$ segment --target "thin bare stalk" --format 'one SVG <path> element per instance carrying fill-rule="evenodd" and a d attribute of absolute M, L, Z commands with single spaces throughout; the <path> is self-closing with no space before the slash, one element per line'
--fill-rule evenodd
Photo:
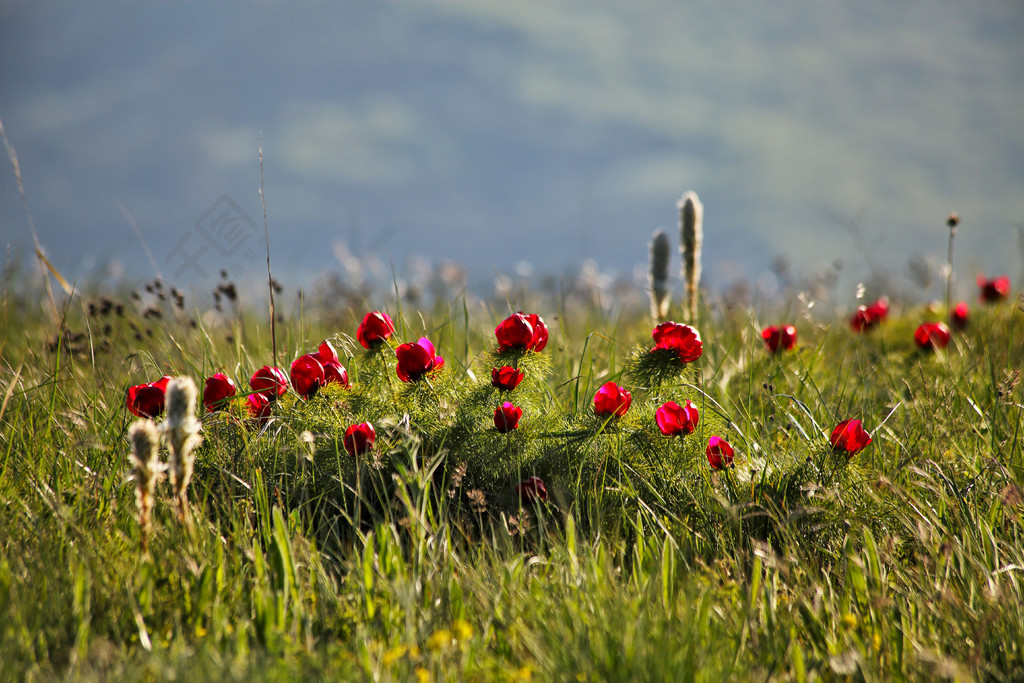
<path fill-rule="evenodd" d="M 265 225 L 265 231 L 268 277 L 270 324 L 272 339 L 273 366 L 278 368 L 277 358 L 276 335 L 276 318 L 274 296 L 274 285 L 271 271 L 269 241 L 269 226 L 266 208 L 264 190 L 263 158 L 262 147 L 262 130 L 259 135 L 259 155 L 260 177 L 260 186 L 259 193 L 261 200 Z"/>

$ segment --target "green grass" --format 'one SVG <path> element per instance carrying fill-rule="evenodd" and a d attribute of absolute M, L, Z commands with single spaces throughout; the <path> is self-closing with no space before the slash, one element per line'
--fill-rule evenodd
<path fill-rule="evenodd" d="M 443 371 L 414 386 L 397 381 L 389 354 L 367 355 L 353 339 L 363 309 L 319 317 L 297 307 L 278 326 L 281 367 L 331 337 L 355 383 L 348 392 L 330 386 L 308 402 L 288 395 L 262 431 L 242 426 L 240 405 L 205 420 L 190 496 L 192 527 L 179 524 L 165 482 L 159 491 L 149 552 L 142 553 L 130 472 L 125 389 L 165 374 L 204 377 L 223 370 L 244 388 L 251 371 L 271 361 L 268 325 L 256 310 L 191 327 L 186 314 L 168 308 L 161 319 L 86 313 L 78 300 L 66 307 L 61 336 L 28 290 L 6 291 L 0 317 L 0 679 L 283 679 L 478 680 L 969 679 L 1018 680 L 1024 676 L 1024 563 L 1020 370 L 1024 364 L 1024 314 L 1011 303 L 974 311 L 970 328 L 937 354 L 916 351 L 911 335 L 926 313 L 909 307 L 869 335 L 854 335 L 840 318 L 799 319 L 800 349 L 773 357 L 764 351 L 754 319 L 702 311 L 703 357 L 682 372 L 653 368 L 646 353 L 651 327 L 641 310 L 615 313 L 538 298 L 528 304 L 547 319 L 552 339 L 544 353 L 503 356 L 528 372 L 511 399 L 525 409 L 521 429 L 501 436 L 490 423 L 497 396 L 489 385 L 495 326 L 508 312 L 459 300 L 425 311 L 401 310 L 399 342 L 430 335 L 447 361 Z M 697 432 L 683 439 L 660 436 L 653 411 L 668 399 L 691 399 L 702 414 Z M 827 448 L 833 425 L 851 416 L 863 419 L 875 442 L 849 460 Z M 610 378 L 633 391 L 633 406 L 621 420 L 593 416 L 593 393 Z M 341 446 L 345 427 L 367 419 L 379 436 L 373 455 L 355 460 Z M 712 433 L 737 447 L 736 468 L 713 473 L 703 454 Z M 520 506 L 513 485 L 533 473 L 542 476 L 551 494 L 546 504 Z"/>

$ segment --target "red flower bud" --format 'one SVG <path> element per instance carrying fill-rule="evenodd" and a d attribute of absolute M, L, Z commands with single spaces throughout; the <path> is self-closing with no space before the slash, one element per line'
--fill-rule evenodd
<path fill-rule="evenodd" d="M 517 428 L 523 412 L 522 409 L 509 402 L 504 402 L 503 405 L 496 409 L 494 413 L 494 426 L 499 433 L 506 433 Z"/>
<path fill-rule="evenodd" d="M 503 352 L 512 349 L 525 349 L 530 348 L 534 337 L 533 327 L 526 316 L 520 312 L 508 317 L 495 328 L 495 333 L 499 346 L 499 351 Z"/>
<path fill-rule="evenodd" d="M 273 400 L 287 392 L 288 380 L 284 373 L 280 368 L 267 366 L 263 366 L 253 374 L 249 381 L 250 386 L 253 391 L 259 392 L 271 400 Z"/>
<path fill-rule="evenodd" d="M 533 503 L 537 501 L 543 502 L 547 500 L 547 493 L 545 484 L 538 476 L 532 476 L 516 485 L 515 489 L 521 500 L 525 503 Z"/>
<path fill-rule="evenodd" d="M 340 384 L 346 389 L 350 387 L 350 380 L 346 368 L 338 362 L 325 362 L 323 366 L 325 377 L 325 384 L 334 382 Z"/>
<path fill-rule="evenodd" d="M 697 360 L 702 354 L 702 342 L 698 331 L 690 326 L 671 322 L 663 322 L 652 331 L 652 337 L 655 343 L 654 351 L 674 351 L 681 363 L 688 363 Z"/>
<path fill-rule="evenodd" d="M 872 438 L 863 428 L 861 420 L 857 419 L 849 419 L 841 422 L 835 427 L 830 437 L 830 443 L 835 450 L 845 452 L 849 457 L 861 450 L 872 442 Z"/>
<path fill-rule="evenodd" d="M 441 368 L 444 364 L 444 359 L 435 354 L 435 348 L 428 338 L 424 337 L 413 343 L 402 344 L 396 349 L 397 363 L 396 372 L 399 378 L 405 382 L 416 381 L 432 370 Z"/>
<path fill-rule="evenodd" d="M 516 388 L 520 384 L 524 377 L 524 373 L 516 368 L 508 366 L 496 367 L 492 369 L 492 386 L 503 391 L 510 391 Z"/>
<path fill-rule="evenodd" d="M 631 393 L 610 380 L 600 387 L 594 397 L 594 411 L 596 416 L 603 417 L 613 416 L 620 417 L 626 414 L 631 404 Z"/>
<path fill-rule="evenodd" d="M 379 311 L 367 313 L 357 330 L 357 339 L 364 348 L 369 349 L 383 342 L 395 333 L 395 327 L 389 315 Z"/>
<path fill-rule="evenodd" d="M 324 367 L 315 354 L 306 354 L 296 359 L 291 365 L 290 373 L 292 386 L 301 397 L 307 400 L 315 394 L 326 382 Z"/>
<path fill-rule="evenodd" d="M 851 318 L 850 323 L 852 329 L 857 332 L 864 332 L 871 329 L 886 319 L 889 311 L 889 301 L 887 297 L 881 297 L 872 304 L 859 306 L 857 310 Z"/>
<path fill-rule="evenodd" d="M 967 329 L 968 324 L 968 319 L 969 311 L 967 303 L 961 300 L 955 307 L 950 316 L 950 322 L 953 328 L 959 330 Z"/>
<path fill-rule="evenodd" d="M 797 339 L 797 332 L 795 326 L 791 325 L 786 325 L 781 327 L 775 326 L 769 326 L 762 331 L 762 337 L 768 350 L 772 353 L 776 353 L 782 350 L 790 350 L 795 347 Z"/>
<path fill-rule="evenodd" d="M 657 409 L 655 416 L 657 424 L 661 432 L 667 436 L 684 436 L 693 432 L 699 422 L 699 413 L 690 400 L 686 400 L 685 408 L 670 400 Z"/>
<path fill-rule="evenodd" d="M 717 436 L 711 436 L 709 439 L 706 454 L 709 464 L 713 469 L 718 470 L 724 469 L 731 465 L 734 459 L 734 451 L 731 445 L 725 440 Z"/>
<path fill-rule="evenodd" d="M 343 442 L 345 448 L 348 453 L 354 457 L 358 455 L 365 454 L 371 450 L 376 437 L 374 428 L 370 422 L 363 422 L 365 423 L 354 424 L 348 427 L 344 435 Z"/>
<path fill-rule="evenodd" d="M 977 281 L 979 289 L 979 298 L 982 303 L 996 303 L 1008 297 L 1010 289 L 1010 279 L 1006 276 L 1001 276 L 987 280 L 984 276 L 978 276 Z"/>
<path fill-rule="evenodd" d="M 236 394 L 236 387 L 234 382 L 223 373 L 217 373 L 206 379 L 203 394 L 202 401 L 207 411 L 212 412 L 224 406 L 223 402 L 232 397 Z"/>
<path fill-rule="evenodd" d="M 329 341 L 325 340 L 319 345 L 317 352 L 313 354 L 323 365 L 329 362 L 340 363 L 338 355 L 332 344 Z"/>
<path fill-rule="evenodd" d="M 927 322 L 919 326 L 915 332 L 914 339 L 918 347 L 924 350 L 933 350 L 937 348 L 945 348 L 948 344 L 950 340 L 950 332 L 948 327 L 942 322 Z"/>
<path fill-rule="evenodd" d="M 159 416 L 164 410 L 166 385 L 171 381 L 171 376 L 164 376 L 155 382 L 133 386 L 127 390 L 126 402 L 128 410 L 137 416 L 153 418 Z"/>

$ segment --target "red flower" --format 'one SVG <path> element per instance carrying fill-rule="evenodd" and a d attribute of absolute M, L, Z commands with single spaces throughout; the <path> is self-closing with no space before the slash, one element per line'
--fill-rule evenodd
<path fill-rule="evenodd" d="M 979 289 L 979 298 L 982 303 L 994 303 L 1003 300 L 1009 295 L 1010 287 L 1010 282 L 1008 276 L 1002 276 L 990 279 L 987 279 L 983 276 L 978 276 L 977 281 Z"/>
<path fill-rule="evenodd" d="M 318 389 L 326 384 L 326 377 L 323 365 L 315 354 L 306 354 L 298 358 L 291 364 L 290 375 L 292 385 L 296 392 L 305 399 L 312 397 Z"/>
<path fill-rule="evenodd" d="M 511 349 L 541 351 L 545 348 L 548 340 L 548 331 L 543 319 L 538 315 L 518 312 L 503 320 L 495 329 L 495 333 L 499 346 L 499 352 L 503 352 Z"/>
<path fill-rule="evenodd" d="M 396 371 L 399 378 L 405 382 L 416 381 L 432 370 L 441 368 L 444 364 L 444 359 L 435 354 L 435 348 L 428 338 L 424 337 L 413 343 L 402 344 L 396 348 L 397 364 Z"/>
<path fill-rule="evenodd" d="M 395 334 L 395 328 L 392 320 L 388 314 L 378 311 L 374 311 L 366 314 L 357 331 L 357 339 L 364 348 L 369 349 L 380 344 Z"/>
<path fill-rule="evenodd" d="M 889 301 L 887 297 L 881 297 L 872 304 L 865 306 L 859 306 L 857 310 L 851 318 L 850 323 L 852 329 L 857 332 L 864 332 L 876 326 L 887 318 L 889 310 Z"/>
<path fill-rule="evenodd" d="M 690 400 L 686 400 L 685 408 L 670 400 L 657 409 L 655 416 L 657 424 L 661 432 L 667 436 L 684 436 L 693 432 L 699 422 L 699 412 L 692 404 Z"/>
<path fill-rule="evenodd" d="M 327 362 L 322 364 L 325 376 L 325 384 L 334 382 L 340 384 L 347 389 L 350 385 L 350 380 L 346 368 L 337 362 Z"/>
<path fill-rule="evenodd" d="M 318 351 L 313 354 L 323 365 L 329 362 L 340 363 L 340 360 L 337 353 L 332 344 L 329 341 L 325 340 L 318 346 Z"/>
<path fill-rule="evenodd" d="M 968 314 L 969 312 L 967 303 L 961 300 L 950 314 L 950 322 L 953 328 L 959 330 L 967 329 L 968 321 Z"/>
<path fill-rule="evenodd" d="M 600 387 L 594 397 L 594 411 L 596 416 L 603 417 L 613 416 L 620 417 L 626 414 L 631 404 L 631 393 L 610 380 Z"/>
<path fill-rule="evenodd" d="M 510 402 L 504 402 L 494 413 L 494 423 L 496 430 L 500 433 L 506 433 L 518 427 L 518 423 L 522 416 L 522 409 L 514 405 Z"/>
<path fill-rule="evenodd" d="M 223 373 L 217 373 L 205 380 L 205 386 L 202 399 L 207 411 L 211 412 L 223 406 L 223 402 L 232 397 L 236 394 L 236 387 L 234 382 Z"/>
<path fill-rule="evenodd" d="M 762 337 L 768 350 L 772 353 L 776 353 L 780 350 L 790 350 L 795 347 L 797 339 L 797 332 L 795 326 L 791 325 L 786 325 L 781 327 L 775 326 L 769 326 L 762 331 Z"/>
<path fill-rule="evenodd" d="M 526 480 L 516 485 L 515 489 L 521 500 L 525 503 L 533 503 L 538 500 L 542 502 L 547 501 L 547 493 L 545 485 L 541 478 L 535 476 L 531 476 Z"/>
<path fill-rule="evenodd" d="M 524 377 L 524 373 L 516 368 L 508 366 L 496 367 L 492 369 L 492 386 L 503 391 L 510 391 L 516 388 L 520 384 Z"/>
<path fill-rule="evenodd" d="M 671 322 L 663 322 L 652 331 L 652 337 L 655 342 L 654 351 L 665 350 L 675 352 L 679 360 L 684 363 L 692 362 L 698 359 L 702 353 L 702 342 L 698 331 L 690 326 Z"/>
<path fill-rule="evenodd" d="M 717 470 L 724 469 L 732 464 L 734 457 L 734 451 L 731 445 L 725 440 L 717 436 L 711 436 L 709 439 L 706 454 L 709 464 L 712 468 Z"/>
<path fill-rule="evenodd" d="M 942 322 L 926 322 L 919 326 L 915 332 L 914 339 L 918 347 L 924 350 L 933 350 L 937 348 L 943 348 L 947 346 L 950 340 L 950 332 L 948 327 Z"/>
<path fill-rule="evenodd" d="M 171 380 L 171 376 L 164 376 L 155 382 L 133 386 L 127 390 L 126 402 L 128 410 L 136 416 L 153 418 L 161 414 L 164 408 L 166 386 Z"/>
<path fill-rule="evenodd" d="M 830 437 L 830 444 L 836 451 L 844 451 L 849 457 L 861 450 L 872 442 L 872 438 L 863 428 L 861 420 L 857 419 L 849 419 L 841 422 L 835 427 Z"/>
<path fill-rule="evenodd" d="M 546 324 L 540 316 L 536 314 L 529 314 L 526 316 L 533 329 L 533 337 L 529 346 L 530 349 L 536 352 L 541 352 L 546 347 L 548 340 L 548 330 Z"/>
<path fill-rule="evenodd" d="M 348 453 L 354 457 L 358 455 L 367 453 L 371 450 L 376 437 L 374 428 L 370 422 L 363 422 L 365 423 L 354 424 L 348 427 L 344 435 L 343 442 L 345 448 Z"/>
<path fill-rule="evenodd" d="M 269 399 L 273 400 L 287 392 L 288 380 L 284 373 L 280 368 L 267 366 L 263 366 L 253 374 L 249 381 L 250 386 L 252 390 L 261 393 Z"/>
<path fill-rule="evenodd" d="M 249 415 L 261 424 L 268 421 L 271 413 L 271 402 L 263 393 L 252 393 L 247 396 L 246 401 L 246 405 Z"/>

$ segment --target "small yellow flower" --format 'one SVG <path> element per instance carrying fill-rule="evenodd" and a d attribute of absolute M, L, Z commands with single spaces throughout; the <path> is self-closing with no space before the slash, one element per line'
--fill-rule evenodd
<path fill-rule="evenodd" d="M 516 673 L 516 680 L 527 681 L 532 680 L 532 669 L 528 666 L 522 666 Z"/>
<path fill-rule="evenodd" d="M 441 629 L 434 632 L 428 639 L 426 644 L 429 649 L 436 651 L 449 647 L 451 645 L 453 638 L 452 633 L 446 629 Z"/>
<path fill-rule="evenodd" d="M 430 674 L 428 670 L 422 667 L 416 667 L 415 672 L 417 683 L 429 683 L 430 679 Z"/>
<path fill-rule="evenodd" d="M 858 625 L 858 620 L 857 616 L 853 614 L 848 612 L 842 616 L 841 620 L 844 626 L 848 628 L 854 628 Z"/>
<path fill-rule="evenodd" d="M 384 667 L 389 668 L 399 659 L 403 657 L 407 652 L 407 647 L 401 644 L 386 651 L 381 659 Z"/>
<path fill-rule="evenodd" d="M 453 631 L 454 629 L 456 639 L 460 641 L 465 641 L 470 639 L 473 634 L 472 626 L 466 621 L 462 619 L 457 619 L 453 624 Z"/>

